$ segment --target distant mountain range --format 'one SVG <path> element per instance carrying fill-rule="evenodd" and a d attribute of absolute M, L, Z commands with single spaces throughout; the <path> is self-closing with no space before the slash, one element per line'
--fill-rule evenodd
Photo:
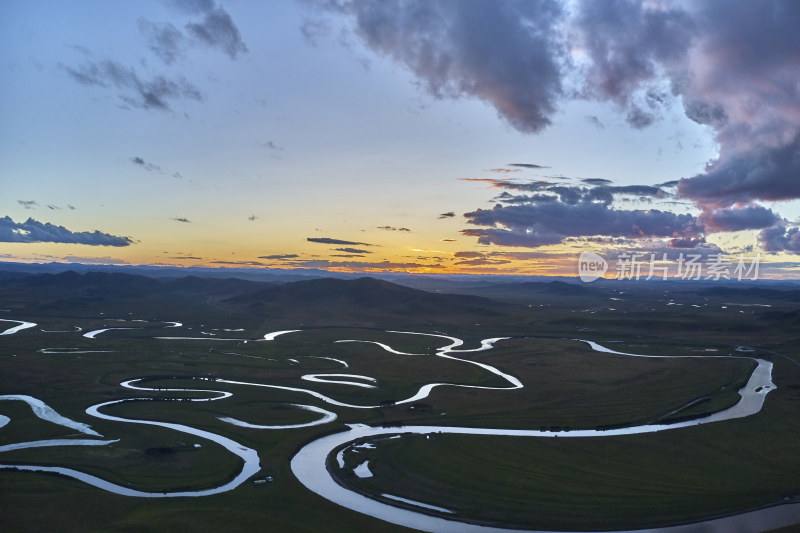
<path fill-rule="evenodd" d="M 725 287 L 737 288 L 748 287 L 763 287 L 781 290 L 789 288 L 800 289 L 800 280 L 748 280 L 744 282 L 731 281 L 679 280 L 622 281 L 613 279 L 598 280 L 589 284 L 581 282 L 577 277 L 561 276 L 499 275 L 477 274 L 417 274 L 390 272 L 376 272 L 369 275 L 375 278 L 428 291 L 458 292 L 465 288 L 469 289 L 503 284 L 541 284 L 554 282 L 581 287 L 616 289 L 655 287 L 662 288 L 670 284 L 678 288 Z M 330 272 L 316 269 L 292 269 L 244 267 L 183 267 L 140 265 L 106 265 L 71 263 L 24 263 L 0 261 L 0 280 L 31 274 L 56 274 L 72 271 L 78 273 L 103 272 L 146 276 L 153 278 L 178 278 L 189 277 L 221 279 L 235 278 L 242 280 L 277 283 L 325 278 L 348 279 L 357 279 L 365 275 L 357 273 Z M 531 285 L 530 289 L 537 290 Z"/>
<path fill-rule="evenodd" d="M 146 304 L 155 309 L 164 309 L 186 305 L 203 307 L 207 304 L 223 312 L 322 325 L 358 324 L 387 326 L 397 322 L 398 317 L 405 317 L 405 323 L 433 323 L 444 317 L 455 320 L 465 317 L 499 317 L 512 310 L 512 305 L 477 296 L 433 293 L 367 277 L 354 279 L 323 278 L 283 283 L 258 282 L 231 278 L 219 279 L 190 276 L 179 278 L 156 278 L 139 275 L 101 272 L 78 273 L 70 271 L 56 274 L 1 274 L 0 299 L 5 302 L 35 302 L 38 308 L 50 311 L 80 309 L 88 313 L 111 309 L 118 313 L 123 310 L 140 308 Z"/>
<path fill-rule="evenodd" d="M 775 312 L 776 319 L 789 324 L 798 322 L 797 313 L 791 313 L 791 302 L 800 302 L 800 290 L 796 285 L 777 283 L 766 285 L 679 282 L 618 282 L 605 280 L 590 284 L 554 280 L 509 282 L 507 278 L 483 278 L 466 281 L 432 277 L 418 278 L 398 278 L 399 283 L 368 277 L 348 278 L 322 277 L 290 281 L 256 281 L 231 277 L 207 277 L 196 275 L 177 277 L 142 275 L 142 269 L 129 273 L 93 271 L 82 273 L 71 271 L 43 274 L 0 269 L 0 306 L 11 309 L 35 309 L 50 314 L 69 314 L 77 311 L 88 316 L 108 315 L 126 316 L 134 312 L 156 316 L 151 310 L 160 310 L 159 315 L 184 313 L 192 308 L 200 315 L 211 313 L 215 316 L 244 316 L 276 322 L 329 326 L 358 324 L 367 327 L 395 327 L 399 324 L 416 325 L 493 323 L 497 325 L 519 321 L 526 324 L 543 323 L 554 318 L 553 310 L 625 308 L 632 310 L 666 304 L 676 297 L 679 305 L 723 305 L 727 302 L 759 310 L 760 316 Z M 773 309 L 767 302 L 784 302 Z M 427 289 L 414 288 L 414 283 Z"/>

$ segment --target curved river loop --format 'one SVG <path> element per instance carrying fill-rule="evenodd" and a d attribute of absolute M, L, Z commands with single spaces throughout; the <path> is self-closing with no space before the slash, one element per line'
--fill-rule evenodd
<path fill-rule="evenodd" d="M 321 437 L 305 445 L 291 458 L 291 470 L 301 483 L 315 493 L 341 506 L 391 523 L 425 531 L 462 533 L 483 532 L 536 531 L 494 527 L 461 522 L 446 509 L 386 494 L 381 497 L 421 510 L 395 506 L 370 498 L 338 484 L 327 468 L 328 459 L 334 451 L 340 450 L 337 459 L 342 466 L 341 450 L 354 446 L 369 447 L 368 439 L 379 437 L 398 438 L 403 435 L 432 433 L 540 438 L 592 438 L 660 432 L 756 415 L 761 410 L 767 394 L 776 389 L 772 379 L 772 362 L 745 356 L 657 356 L 617 352 L 590 340 L 572 339 L 587 344 L 595 351 L 634 357 L 690 357 L 747 359 L 758 363 L 746 383 L 738 392 L 741 399 L 731 407 L 700 418 L 667 424 L 652 424 L 600 430 L 549 431 L 529 429 L 494 429 L 432 425 L 383 428 L 357 424 L 349 424 L 349 430 Z M 57 473 L 119 495 L 151 498 L 200 497 L 233 490 L 260 471 L 258 452 L 222 435 L 176 423 L 125 418 L 101 412 L 106 407 L 125 402 L 160 401 L 150 397 L 135 397 L 97 403 L 86 409 L 87 415 L 112 422 L 158 426 L 215 442 L 242 460 L 241 470 L 229 481 L 216 487 L 194 491 L 148 492 L 131 489 L 73 469 L 62 467 L 10 464 L 0 464 L 0 468 Z M 764 530 L 800 523 L 800 504 L 787 504 L 712 520 L 672 527 L 637 530 L 636 533 L 655 532 L 670 533 L 748 531 Z M 457 355 L 494 349 L 494 344 L 509 337 L 486 338 L 474 349 L 459 349 L 465 343 L 460 339 L 446 335 L 403 331 L 388 331 L 397 334 L 420 335 L 448 340 L 450 344 L 436 349 L 435 356 L 477 366 L 505 380 L 508 386 L 494 387 L 437 382 L 424 384 L 413 396 L 393 403 L 406 404 L 426 398 L 438 387 L 459 387 L 494 390 L 510 390 L 524 388 L 519 379 L 488 364 L 463 358 Z M 106 440 L 89 426 L 64 417 L 40 400 L 27 395 L 1 395 L 0 399 L 26 402 L 37 417 L 98 439 L 55 439 L 23 442 L 0 446 L 0 452 L 49 446 L 106 446 L 118 440 Z M 216 378 L 194 377 L 198 381 L 276 389 L 302 393 L 332 406 L 360 409 L 376 409 L 382 405 L 361 405 L 345 403 L 310 389 Z M 285 430 L 329 423 L 336 419 L 336 413 L 313 405 L 286 404 L 321 416 L 311 422 L 288 425 L 259 425 L 228 417 L 218 417 L 221 421 L 240 427 L 270 430 Z M 143 378 L 125 380 L 119 385 L 131 391 L 201 393 L 209 397 L 179 399 L 178 401 L 206 402 L 223 400 L 232 396 L 231 392 L 221 390 L 142 387 Z M 377 380 L 370 376 L 342 373 L 302 375 L 304 381 L 337 384 L 350 387 L 374 388 Z M 387 352 L 403 356 L 418 355 L 399 351 L 384 343 L 344 338 L 336 343 L 363 342 L 375 344 Z M 26 321 L 4 320 L 18 325 L 2 331 L 0 335 L 10 335 L 37 325 Z M 155 337 L 164 340 L 248 341 L 240 339 L 181 337 Z M 283 330 L 269 333 L 253 341 L 273 341 L 279 336 L 302 330 Z M 86 339 L 107 331 L 132 328 L 107 328 L 83 334 Z M 358 467 L 360 477 L 370 476 L 368 465 L 364 463 Z M 43 353 L 70 353 L 69 349 L 52 348 Z M 0 415 L 0 429 L 10 421 L 8 417 Z M 182 327 L 181 322 L 170 322 L 168 327 Z M 340 363 L 346 368 L 348 363 L 338 359 L 325 358 Z"/>

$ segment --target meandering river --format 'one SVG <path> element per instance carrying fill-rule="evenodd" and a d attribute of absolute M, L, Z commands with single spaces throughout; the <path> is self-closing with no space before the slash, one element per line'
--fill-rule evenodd
<path fill-rule="evenodd" d="M 32 322 L 4 319 L 0 319 L 0 322 L 10 322 L 17 323 L 18 325 L 7 329 L 1 332 L 0 331 L 0 335 L 11 335 L 25 329 L 34 327 L 38 324 Z"/>
<path fill-rule="evenodd" d="M 353 424 L 349 430 L 322 437 L 306 445 L 291 458 L 291 469 L 298 480 L 310 490 L 339 505 L 392 523 L 426 531 L 445 532 L 497 532 L 520 531 L 459 522 L 451 511 L 423 502 L 417 502 L 389 494 L 381 495 L 384 499 L 452 516 L 436 516 L 376 500 L 350 490 L 335 481 L 325 465 L 331 453 L 355 442 L 382 437 L 398 438 L 403 435 L 436 433 L 534 438 L 596 438 L 659 432 L 755 415 L 761 410 L 767 394 L 776 388 L 772 380 L 773 364 L 762 359 L 740 356 L 688 356 L 689 357 L 750 359 L 758 363 L 748 381 L 739 391 L 740 401 L 732 407 L 701 418 L 668 424 L 651 424 L 600 430 L 547 431 L 531 429 L 497 429 L 442 426 L 411 426 L 387 428 Z M 257 451 L 222 435 L 176 423 L 124 418 L 106 413 L 103 409 L 119 403 L 137 401 L 159 401 L 152 398 L 127 398 L 95 404 L 85 410 L 92 417 L 119 423 L 153 425 L 188 434 L 217 443 L 242 460 L 242 468 L 231 480 L 216 487 L 194 491 L 152 492 L 134 490 L 76 470 L 62 467 L 27 465 L 0 465 L 0 469 L 7 468 L 30 471 L 54 472 L 74 478 L 101 489 L 121 495 L 139 497 L 197 497 L 220 493 L 236 488 L 260 470 Z M 800 522 L 800 503 L 773 507 L 700 523 L 666 528 L 638 530 L 640 532 L 701 532 L 754 531 L 780 527 Z M 425 384 L 411 397 L 394 402 L 401 405 L 428 397 L 436 387 L 460 387 L 501 391 L 523 388 L 523 384 L 519 379 L 488 364 L 458 357 L 458 354 L 490 350 L 506 337 L 484 339 L 476 349 L 457 349 L 465 343 L 460 339 L 446 335 L 403 331 L 389 331 L 396 334 L 421 335 L 448 340 L 450 344 L 436 349 L 435 356 L 479 367 L 503 379 L 508 386 L 494 387 L 437 382 Z M 332 406 L 373 410 L 381 405 L 359 405 L 342 402 L 311 389 L 227 379 L 196 377 L 192 379 L 223 385 L 259 387 L 304 393 Z M 40 400 L 25 395 L 4 395 L 0 400 L 21 400 L 29 404 L 38 417 L 89 435 L 102 437 L 87 425 L 64 417 Z M 286 425 L 263 425 L 227 417 L 219 417 L 222 421 L 246 428 L 270 430 L 284 430 L 328 423 L 336 419 L 336 413 L 312 405 L 286 404 L 322 415 L 311 422 Z M 232 392 L 219 390 L 152 387 L 142 386 L 142 377 L 121 382 L 121 386 L 128 389 L 155 392 L 200 392 L 208 397 L 187 398 L 180 401 L 205 402 L 223 400 L 232 396 Z M 373 389 L 378 380 L 370 376 L 340 373 L 302 375 L 305 381 Z M 31 441 L 0 446 L 0 451 L 47 446 L 102 446 L 112 444 L 117 440 L 85 439 L 51 439 L 44 441 Z M 574 339 L 588 344 L 595 351 L 634 357 L 674 357 L 634 354 L 616 351 L 592 341 Z M 422 355 L 399 351 L 384 343 L 354 339 L 346 339 L 336 342 L 369 342 L 390 353 L 406 356 Z M 247 341 L 242 339 L 155 337 L 162 340 Z M 0 333 L 7 335 L 37 325 L 29 322 L 6 320 L 20 324 Z M 256 341 L 275 341 L 276 337 L 301 330 L 283 330 L 266 334 Z M 105 331 L 130 328 L 106 328 L 85 333 L 83 337 L 92 338 Z M 360 476 L 371 475 L 366 462 L 358 466 Z M 320 356 L 348 367 L 347 361 Z M 0 428 L 9 422 L 8 417 L 0 415 Z M 172 321 L 168 327 L 181 327 L 181 323 Z M 343 464 L 340 451 L 337 457 L 339 464 Z M 48 354 L 58 349 L 47 349 Z"/>
<path fill-rule="evenodd" d="M 740 401 L 732 407 L 702 418 L 670 424 L 655 424 L 599 430 L 550 431 L 532 430 L 475 428 L 442 426 L 408 426 L 400 428 L 385 428 L 355 424 L 347 431 L 326 436 L 307 444 L 292 458 L 291 467 L 296 477 L 310 490 L 341 506 L 396 524 L 426 531 L 462 533 L 479 532 L 484 533 L 513 531 L 506 528 L 496 528 L 459 522 L 451 518 L 438 517 L 404 508 L 399 508 L 352 491 L 336 482 L 326 467 L 327 459 L 333 451 L 353 442 L 388 435 L 443 433 L 450 434 L 550 438 L 591 438 L 650 433 L 698 425 L 754 415 L 761 410 L 766 395 L 776 387 L 771 379 L 772 363 L 764 360 L 744 357 L 759 363 L 748 381 L 739 391 Z M 750 512 L 731 517 L 674 527 L 640 530 L 640 532 L 701 532 L 760 531 L 798 523 L 800 519 L 800 503 Z M 645 356 L 614 351 L 591 341 L 579 341 L 588 343 L 595 351 L 640 357 L 670 357 L 666 356 Z M 454 341 L 451 345 L 439 349 L 441 357 L 462 344 L 459 339 L 439 335 Z M 486 339 L 478 350 L 490 348 L 498 339 Z M 510 378 L 497 369 L 496 374 Z M 421 507 L 431 507 L 425 503 Z M 717 358 L 726 356 L 707 356 Z"/>

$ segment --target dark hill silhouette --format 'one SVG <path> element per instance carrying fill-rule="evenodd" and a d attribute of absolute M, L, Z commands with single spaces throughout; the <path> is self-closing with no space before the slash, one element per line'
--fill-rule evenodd
<path fill-rule="evenodd" d="M 196 276 L 187 276 L 183 277 L 164 281 L 163 286 L 164 290 L 171 292 L 191 292 L 211 294 L 212 293 L 222 293 L 235 294 L 256 291 L 272 285 L 271 283 L 251 281 L 235 278 L 226 278 L 220 279 L 204 278 Z"/>
<path fill-rule="evenodd" d="M 481 297 L 431 293 L 368 277 L 352 280 L 326 278 L 293 282 L 268 287 L 251 294 L 242 295 L 229 300 L 230 303 L 247 304 L 272 302 L 281 303 L 299 302 L 309 304 L 317 303 L 322 304 L 337 301 L 345 301 L 353 304 L 374 307 L 397 304 L 430 305 L 496 305 L 496 302 Z"/>
<path fill-rule="evenodd" d="M 597 299 L 604 299 L 614 292 L 610 290 L 582 283 L 569 283 L 555 280 L 544 282 L 535 281 L 491 284 L 477 287 L 462 289 L 465 293 L 506 302 L 530 304 L 567 300 L 584 299 L 592 300 Z"/>
<path fill-rule="evenodd" d="M 256 313 L 267 316 L 297 317 L 301 319 L 332 324 L 356 321 L 378 324 L 391 321 L 392 317 L 405 317 L 417 322 L 431 322 L 442 316 L 472 315 L 476 317 L 501 316 L 510 309 L 510 305 L 475 296 L 431 293 L 372 278 L 366 277 L 353 280 L 328 278 L 300 281 L 269 287 L 252 293 L 236 296 L 220 302 L 221 306 L 235 311 Z"/>
<path fill-rule="evenodd" d="M 38 274 L 7 280 L 2 291 L 13 299 L 34 299 L 43 308 L 60 312 L 67 309 L 78 309 L 89 315 L 101 312 L 123 315 L 131 310 L 147 308 L 180 313 L 193 306 L 206 311 L 212 308 L 227 315 L 244 314 L 251 318 L 268 318 L 271 323 L 331 325 L 356 325 L 396 327 L 400 324 L 436 324 L 445 321 L 469 324 L 490 319 L 504 319 L 516 306 L 477 296 L 433 293 L 367 277 L 355 279 L 323 278 L 276 284 L 235 279 L 203 278 L 192 276 L 165 279 L 126 274 L 97 272 L 82 274 L 69 271 L 57 274 Z"/>
<path fill-rule="evenodd" d="M 93 272 L 79 274 L 73 271 L 68 271 L 57 274 L 47 274 L 33 275 L 17 280 L 16 284 L 33 289 L 42 289 L 55 290 L 61 292 L 81 292 L 88 296 L 94 295 L 107 297 L 112 296 L 119 297 L 127 295 L 135 296 L 159 290 L 162 286 L 161 282 L 155 279 L 139 275 Z"/>
<path fill-rule="evenodd" d="M 409 288 L 373 278 L 366 277 L 353 280 L 344 280 L 328 278 L 292 282 L 263 289 L 254 294 L 241 296 L 238 300 L 245 302 L 250 301 L 272 302 L 299 301 L 306 303 L 326 303 L 335 300 L 345 300 L 358 305 L 375 306 L 383 306 L 393 303 L 408 303 L 426 301 L 430 300 L 432 296 L 436 299 L 436 295 L 421 290 Z"/>
<path fill-rule="evenodd" d="M 2 285 L 2 298 L 9 302 L 18 301 L 35 301 L 40 308 L 50 311 L 65 312 L 71 310 L 78 310 L 82 313 L 91 314 L 100 310 L 99 308 L 111 310 L 114 304 L 150 297 L 161 294 L 163 285 L 159 280 L 139 275 L 91 272 L 82 275 L 71 270 L 56 274 L 34 274 L 19 278 L 5 281 Z"/>
<path fill-rule="evenodd" d="M 79 295 L 85 297 L 120 298 L 143 296 L 156 293 L 163 294 L 184 294 L 199 293 L 207 295 L 216 294 L 232 295 L 255 291 L 272 284 L 255 282 L 232 278 L 213 279 L 191 276 L 175 279 L 171 278 L 165 279 L 121 273 L 91 272 L 80 274 L 72 271 L 55 274 L 40 274 L 18 277 L 9 281 L 9 285 L 33 291 L 46 291 L 51 294 L 57 295 L 62 294 Z"/>

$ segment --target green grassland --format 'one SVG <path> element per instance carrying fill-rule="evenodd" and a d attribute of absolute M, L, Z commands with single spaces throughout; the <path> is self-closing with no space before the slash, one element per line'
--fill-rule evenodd
<path fill-rule="evenodd" d="M 174 422 L 224 435 L 258 451 L 262 469 L 254 479 L 273 476 L 272 483 L 246 483 L 231 492 L 200 498 L 148 499 L 117 496 L 68 478 L 40 473 L 0 471 L 0 531 L 397 531 L 406 530 L 340 507 L 306 490 L 292 475 L 288 461 L 302 445 L 351 423 L 442 425 L 497 428 L 576 429 L 642 424 L 713 413 L 733 404 L 753 368 L 752 360 L 700 358 L 649 359 L 599 353 L 572 339 L 589 338 L 624 352 L 660 355 L 729 355 L 740 344 L 756 349 L 750 355 L 773 360 L 776 389 L 768 395 L 763 411 L 754 417 L 653 434 L 591 439 L 549 439 L 460 436 L 408 437 L 387 441 L 363 454 L 376 476 L 360 480 L 348 469 L 333 471 L 347 487 L 372 495 L 385 492 L 451 509 L 466 520 L 540 528 L 575 529 L 639 527 L 676 523 L 772 505 L 800 494 L 800 466 L 794 445 L 800 437 L 800 365 L 795 300 L 738 295 L 742 303 L 769 302 L 770 308 L 724 306 L 729 294 L 685 297 L 702 307 L 672 306 L 646 295 L 608 303 L 608 296 L 535 294 L 535 307 L 510 301 L 495 305 L 488 300 L 437 300 L 391 288 L 391 299 L 378 306 L 371 291 L 351 302 L 339 291 L 331 301 L 309 304 L 265 293 L 256 303 L 226 286 L 206 291 L 193 287 L 176 292 L 119 290 L 123 293 L 13 288 L 1 293 L 4 318 L 34 321 L 39 326 L 0 338 L 0 394 L 28 394 L 118 442 L 108 446 L 35 448 L 2 453 L 0 463 L 66 466 L 144 491 L 196 490 L 220 485 L 238 473 L 241 461 L 212 442 L 163 428 L 95 419 L 84 412 L 98 402 L 129 398 L 208 398 L 214 393 L 134 391 L 119 387 L 121 381 L 146 377 L 141 386 L 229 391 L 233 397 L 212 402 L 130 401 L 103 408 L 104 413 L 125 418 Z M 436 348 L 450 343 L 444 339 L 392 333 L 388 329 L 448 334 L 465 339 L 465 349 L 488 337 L 509 336 L 492 350 L 457 356 L 489 364 L 520 379 L 526 387 L 515 391 L 441 387 L 414 405 L 388 403 L 411 396 L 425 383 L 440 382 L 507 388 L 508 382 L 472 364 L 435 357 Z M 0 409 L 12 421 L 0 430 L 0 444 L 76 436 L 72 430 L 40 420 L 21 402 L 5 401 Z M 320 416 L 287 403 L 315 405 L 338 413 L 338 420 L 324 425 L 284 430 L 250 429 L 224 423 L 219 416 L 267 425 L 307 423 Z M 191 377 L 208 377 L 311 389 L 344 402 L 384 407 L 359 409 L 331 406 L 300 392 L 196 380 Z M 303 381 L 300 376 L 311 373 L 352 373 L 378 378 L 376 389 Z M 380 342 L 413 355 L 392 355 L 373 343 L 335 343 L 342 338 Z M 224 337 L 235 341 L 159 340 L 159 336 Z M 268 342 L 253 342 L 269 331 L 302 329 Z M 81 333 L 110 327 L 139 328 L 106 332 L 91 340 Z M 41 353 L 48 348 L 106 351 L 102 353 Z M 183 328 L 165 328 L 170 320 L 181 320 Z M 284 313 L 276 311 L 274 301 L 288 307 Z M 321 356 L 346 361 L 348 368 Z"/>
<path fill-rule="evenodd" d="M 796 469 L 793 478 L 785 473 L 786 464 L 792 464 L 796 450 L 792 438 L 796 431 L 777 431 L 753 441 L 745 432 L 703 427 L 664 434 L 592 439 L 458 436 L 451 435 L 413 436 L 379 442 L 376 449 L 359 451 L 360 460 L 368 460 L 373 477 L 361 479 L 344 470 L 341 477 L 346 485 L 373 496 L 386 493 L 450 509 L 465 519 L 492 524 L 500 523 L 539 529 L 628 528 L 663 525 L 727 514 L 780 502 L 796 494 Z"/>

